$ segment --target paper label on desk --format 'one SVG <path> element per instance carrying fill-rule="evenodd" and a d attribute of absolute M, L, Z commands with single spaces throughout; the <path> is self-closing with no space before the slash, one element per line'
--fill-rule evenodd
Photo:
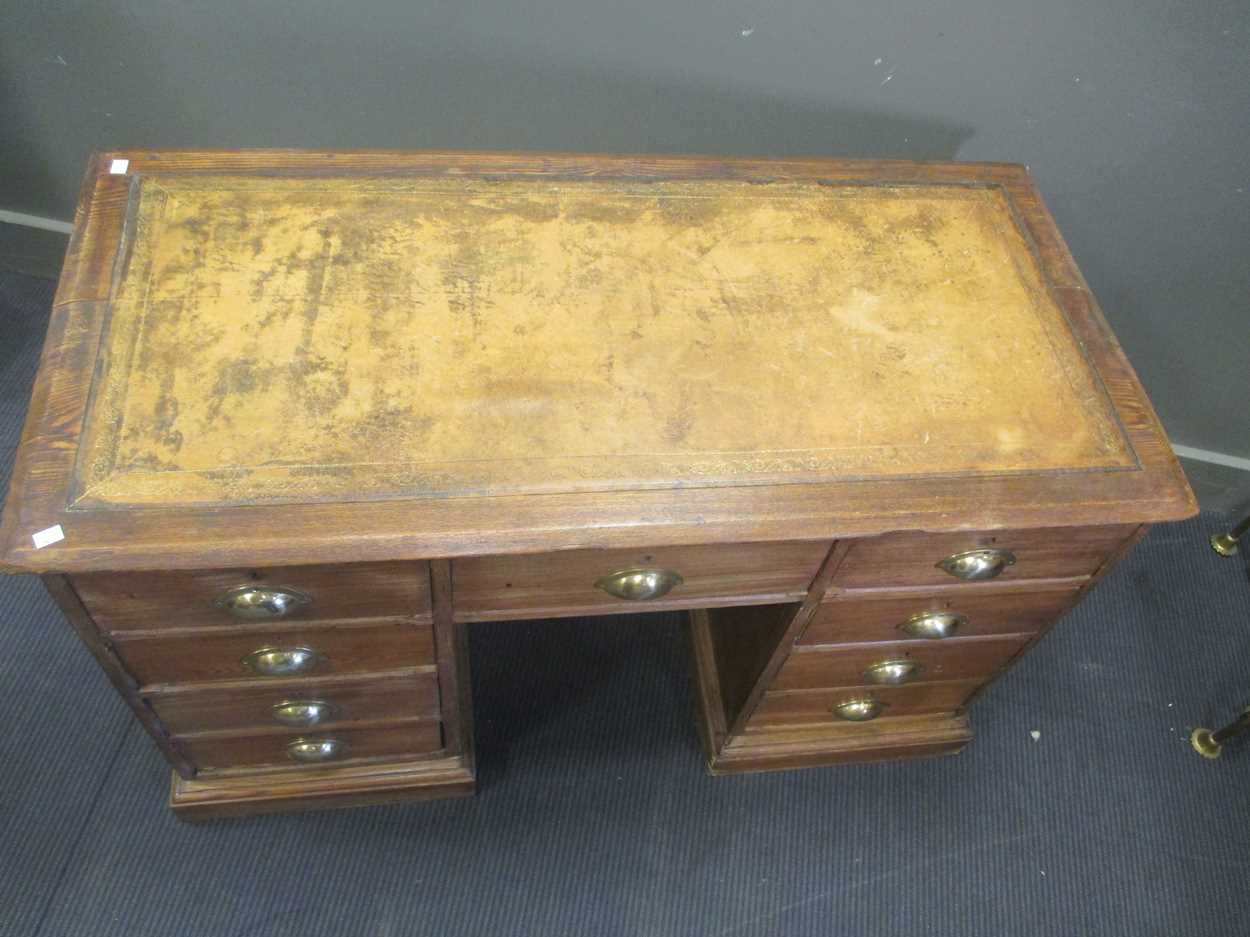
<path fill-rule="evenodd" d="M 53 526 L 32 534 L 32 540 L 36 549 L 41 549 L 65 539 L 65 535 L 62 526 L 58 524 Z"/>

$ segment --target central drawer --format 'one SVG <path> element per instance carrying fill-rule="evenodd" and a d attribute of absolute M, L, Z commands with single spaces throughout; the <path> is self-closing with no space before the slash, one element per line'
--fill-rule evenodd
<path fill-rule="evenodd" d="M 466 621 L 640 610 L 650 604 L 663 603 L 665 607 L 706 606 L 720 604 L 761 604 L 802 600 L 831 544 L 826 541 L 786 541 L 782 542 L 664 547 L 634 550 L 582 550 L 532 555 L 478 557 L 453 562 L 453 592 L 456 617 Z"/>

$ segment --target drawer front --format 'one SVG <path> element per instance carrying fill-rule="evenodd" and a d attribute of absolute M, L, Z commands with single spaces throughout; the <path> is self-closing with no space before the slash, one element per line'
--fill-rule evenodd
<path fill-rule="evenodd" d="M 259 685 L 233 686 L 228 688 L 172 687 L 146 698 L 158 716 L 172 735 L 208 731 L 245 731 L 251 729 L 271 729 L 281 726 L 294 730 L 324 731 L 325 727 L 372 720 L 408 718 L 439 718 L 437 681 L 434 673 L 372 674 L 346 680 L 332 679 L 276 680 Z"/>
<path fill-rule="evenodd" d="M 269 620 L 337 620 L 379 618 L 403 618 L 428 621 L 431 615 L 428 563 L 422 562 L 375 563 L 243 569 L 87 574 L 73 576 L 73 586 L 100 629 L 110 631 L 211 627 Z M 231 593 L 244 598 L 230 602 Z"/>
<path fill-rule="evenodd" d="M 601 609 L 632 610 L 655 602 L 696 604 L 705 599 L 757 596 L 777 600 L 802 598 L 832 544 L 808 541 L 654 548 L 637 550 L 587 550 L 524 556 L 481 557 L 454 561 L 453 572 L 455 613 L 462 619 L 503 618 L 512 615 Z M 661 592 L 654 595 L 637 580 L 615 575 L 633 571 L 651 571 Z M 622 598 L 610 593 L 609 589 L 633 590 L 634 598 Z M 676 572 L 680 582 L 661 581 L 660 572 Z"/>
<path fill-rule="evenodd" d="M 367 625 L 293 626 L 235 629 L 193 633 L 115 634 L 112 641 L 127 670 L 142 685 L 225 680 L 247 680 L 262 681 L 295 676 L 323 676 L 428 666 L 434 663 L 432 626 L 407 622 Z M 265 649 L 275 652 L 262 662 L 251 656 Z M 255 667 L 269 664 L 271 673 L 260 673 Z M 302 660 L 303 665 L 293 670 L 287 663 Z"/>
<path fill-rule="evenodd" d="M 822 603 L 798 641 L 802 645 L 900 640 L 909 638 L 907 627 L 931 634 L 935 633 L 921 617 L 953 616 L 955 637 L 966 637 L 1035 632 L 1051 625 L 1076 599 L 1075 588 L 1042 592 L 989 594 L 972 590 L 905 598 L 842 599 Z M 936 621 L 944 630 L 952 620 Z"/>
<path fill-rule="evenodd" d="M 884 685 L 974 679 L 987 680 L 1022 650 L 1028 641 L 1028 637 L 953 639 L 942 641 L 883 642 L 869 645 L 797 650 L 788 657 L 770 688 L 776 690 L 800 690 L 859 686 L 872 687 Z"/>
<path fill-rule="evenodd" d="M 806 725 L 815 724 L 841 727 L 849 731 L 871 732 L 888 724 L 891 717 L 950 712 L 959 708 L 984 681 L 973 680 L 898 687 L 883 687 L 867 690 L 856 688 L 805 691 L 767 692 L 749 721 L 748 730 L 790 725 Z M 868 699 L 880 705 L 879 715 L 867 721 L 850 721 L 836 714 L 840 705 L 853 703 Z"/>
<path fill-rule="evenodd" d="M 1130 526 L 1115 526 L 931 534 L 923 533 L 900 533 L 862 540 L 853 546 L 834 575 L 833 585 L 843 589 L 900 586 L 955 585 L 968 581 L 938 566 L 944 560 L 974 551 L 1008 551 L 1015 559 L 992 578 L 996 581 L 1078 577 L 1092 575 L 1106 559 L 1137 528 Z"/>
<path fill-rule="evenodd" d="M 192 763 L 201 771 L 284 766 L 320 767 L 365 758 L 422 754 L 438 751 L 442 746 L 441 726 L 437 723 L 415 723 L 404 725 L 370 728 L 338 729 L 331 731 L 283 732 L 246 735 L 207 735 L 178 737 L 177 741 Z M 298 744 L 305 746 L 297 750 L 304 752 L 305 761 L 295 757 L 292 748 Z"/>

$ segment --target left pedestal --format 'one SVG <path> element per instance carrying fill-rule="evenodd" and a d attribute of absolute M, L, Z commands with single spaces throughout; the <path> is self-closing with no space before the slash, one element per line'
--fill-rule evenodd
<path fill-rule="evenodd" d="M 178 815 L 189 819 L 342 807 L 473 794 L 475 785 L 466 628 L 451 621 L 447 562 L 419 562 L 106 573 L 43 577 L 67 617 L 175 770 L 169 804 Z"/>

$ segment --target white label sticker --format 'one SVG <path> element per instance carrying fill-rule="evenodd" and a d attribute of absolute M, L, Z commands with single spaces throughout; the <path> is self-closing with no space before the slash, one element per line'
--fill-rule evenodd
<path fill-rule="evenodd" d="M 62 526 L 58 524 L 37 532 L 32 535 L 32 540 L 36 549 L 41 549 L 64 539 L 65 535 Z"/>
<path fill-rule="evenodd" d="M 110 166 L 110 174 L 126 174 L 128 170 L 129 161 L 126 159 L 112 159 Z"/>

